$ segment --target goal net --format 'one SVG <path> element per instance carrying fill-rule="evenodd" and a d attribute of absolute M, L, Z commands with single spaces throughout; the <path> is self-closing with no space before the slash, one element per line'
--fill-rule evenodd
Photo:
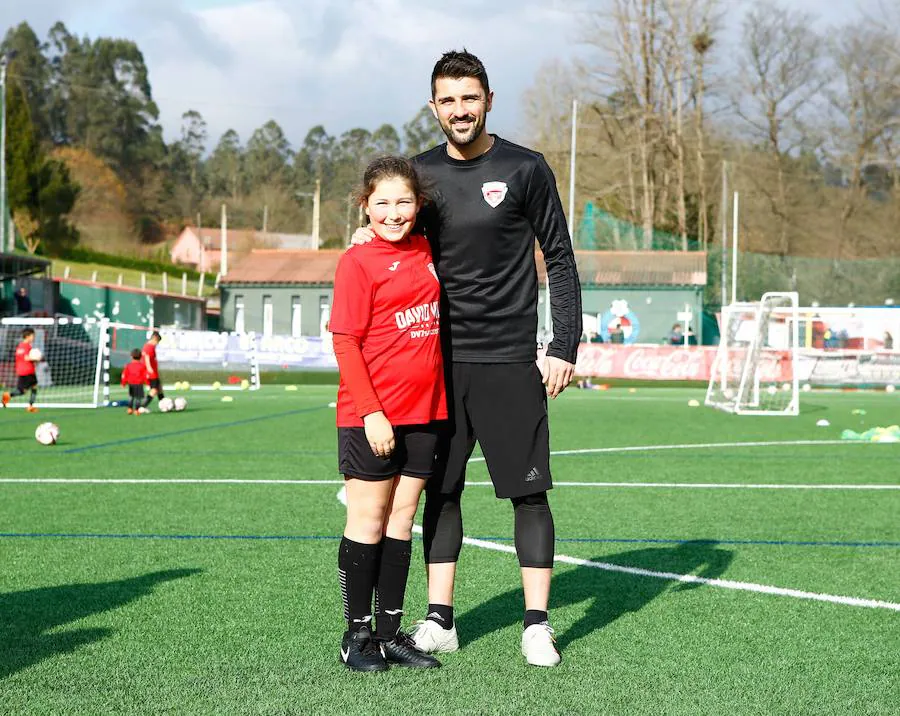
<path fill-rule="evenodd" d="M 159 331 L 162 339 L 156 350 L 159 373 L 164 389 L 221 390 L 256 390 L 260 386 L 256 336 L 251 333 L 222 333 L 211 331 L 189 331 L 161 328 Z M 116 368 L 123 368 L 131 358 L 130 354 L 135 348 L 142 349 L 156 329 L 111 323 L 110 335 L 112 362 Z"/>
<path fill-rule="evenodd" d="M 5 318 L 0 321 L 0 379 L 6 391 L 16 388 L 15 352 L 27 327 L 35 331 L 33 345 L 42 353 L 42 360 L 35 365 L 38 384 L 36 406 L 51 408 L 93 408 L 108 403 L 108 322 L 104 319 L 61 317 L 50 318 L 25 317 L 21 318 Z M 29 403 L 27 394 L 10 400 L 9 407 L 25 407 Z"/>
<path fill-rule="evenodd" d="M 706 405 L 737 414 L 764 415 L 799 415 L 799 382 L 796 368 L 798 344 L 797 294 L 792 292 L 780 293 L 766 293 L 758 303 L 739 303 L 724 307 L 722 312 L 720 341 L 710 378 L 705 401 Z"/>

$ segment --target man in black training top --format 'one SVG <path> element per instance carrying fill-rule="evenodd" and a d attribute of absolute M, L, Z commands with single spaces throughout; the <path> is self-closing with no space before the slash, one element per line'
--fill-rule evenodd
<path fill-rule="evenodd" d="M 483 63 L 468 51 L 444 53 L 432 72 L 432 109 L 449 141 L 412 159 L 431 186 L 432 201 L 421 214 L 442 286 L 442 332 L 451 428 L 439 468 L 427 483 L 424 516 L 424 550 L 428 573 L 429 606 L 426 619 L 417 625 L 413 635 L 419 649 L 445 653 L 459 648 L 452 607 L 455 573 L 462 542 L 461 498 L 467 463 L 477 440 L 480 444 L 498 498 L 511 499 L 514 509 L 515 545 L 521 567 L 526 609 L 521 647 L 528 664 L 553 667 L 560 662 L 547 612 L 554 551 L 554 527 L 546 493 L 552 486 L 549 464 L 549 437 L 546 397 L 554 398 L 570 383 L 582 329 L 580 287 L 572 248 L 554 177 L 542 155 L 484 131 L 493 98 Z M 536 363 L 538 281 L 535 263 L 535 238 L 541 247 L 548 270 L 554 335 L 541 370 Z M 357 238 L 368 237 L 363 228 Z"/>

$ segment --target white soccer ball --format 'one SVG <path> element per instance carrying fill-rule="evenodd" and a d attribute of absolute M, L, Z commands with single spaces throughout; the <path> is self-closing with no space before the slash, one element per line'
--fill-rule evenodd
<path fill-rule="evenodd" d="M 174 401 L 174 410 L 178 412 L 185 410 L 187 406 L 187 400 L 182 397 L 177 397 Z"/>
<path fill-rule="evenodd" d="M 60 432 L 58 426 L 51 422 L 44 422 L 37 427 L 35 433 L 35 438 L 41 445 L 52 445 L 56 443 L 59 437 Z"/>
<path fill-rule="evenodd" d="M 165 397 L 161 399 L 160 398 L 158 406 L 160 412 L 165 413 L 171 412 L 175 407 L 173 399 Z"/>
<path fill-rule="evenodd" d="M 40 361 L 44 358 L 42 352 L 39 348 L 35 347 L 29 351 L 28 356 L 28 360 L 33 361 Z"/>
<path fill-rule="evenodd" d="M 240 384 L 241 391 L 242 390 L 247 390 L 250 388 L 250 384 L 249 380 L 245 379 L 243 379 Z"/>
<path fill-rule="evenodd" d="M 777 392 L 777 387 L 773 385 L 772 385 L 767 388 L 767 393 L 770 395 L 775 395 Z"/>
<path fill-rule="evenodd" d="M 812 386 L 808 383 L 804 383 L 802 387 L 803 392 L 809 392 L 812 390 Z"/>
<path fill-rule="evenodd" d="M 892 384 L 890 384 L 886 386 L 885 390 L 887 393 L 891 393 L 895 392 L 895 386 Z"/>
<path fill-rule="evenodd" d="M 725 389 L 723 392 L 724 397 L 729 400 L 733 398 L 735 394 L 733 390 L 731 389 Z"/>
<path fill-rule="evenodd" d="M 219 390 L 221 387 L 221 383 L 218 381 L 214 381 L 212 384 L 212 388 L 215 390 Z"/>
<path fill-rule="evenodd" d="M 783 383 L 781 387 L 782 391 L 787 392 L 791 391 L 792 387 L 792 383 Z"/>

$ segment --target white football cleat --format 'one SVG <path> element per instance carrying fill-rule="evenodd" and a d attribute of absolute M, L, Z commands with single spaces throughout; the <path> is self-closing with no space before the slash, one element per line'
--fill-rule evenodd
<path fill-rule="evenodd" d="M 562 659 L 555 645 L 554 631 L 545 621 L 538 624 L 534 624 L 525 629 L 522 636 L 521 647 L 522 653 L 528 664 L 539 666 L 550 667 L 558 665 Z"/>
<path fill-rule="evenodd" d="M 409 632 L 414 641 L 417 648 L 426 653 L 448 653 L 457 651 L 459 647 L 457 631 L 455 624 L 449 629 L 445 629 L 434 621 L 427 619 L 416 622 Z"/>
<path fill-rule="evenodd" d="M 150 410 L 146 407 L 141 407 L 137 410 L 139 414 L 149 414 Z"/>

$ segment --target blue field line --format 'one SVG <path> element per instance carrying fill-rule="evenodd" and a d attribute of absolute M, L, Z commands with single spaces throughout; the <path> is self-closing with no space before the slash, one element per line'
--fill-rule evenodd
<path fill-rule="evenodd" d="M 629 538 L 556 538 L 557 543 L 567 543 L 652 544 L 672 544 L 774 546 L 868 548 L 900 548 L 900 542 L 882 541 L 864 542 L 842 541 L 757 540 L 697 539 Z M 185 534 L 121 533 L 0 533 L 0 538 L 44 538 L 67 539 L 127 539 L 188 540 L 306 541 L 335 541 L 341 539 L 341 535 L 219 535 Z M 472 538 L 484 541 L 512 542 L 514 538 L 495 536 L 480 536 Z"/>
<path fill-rule="evenodd" d="M 317 407 L 299 409 L 238 420 L 166 432 L 140 436 L 79 447 L 66 449 L 64 454 L 75 454 L 97 449 L 112 447 L 170 437 L 211 430 L 231 427 L 258 422 L 271 419 L 285 417 L 319 411 L 328 409 L 327 406 L 315 406 Z"/>

